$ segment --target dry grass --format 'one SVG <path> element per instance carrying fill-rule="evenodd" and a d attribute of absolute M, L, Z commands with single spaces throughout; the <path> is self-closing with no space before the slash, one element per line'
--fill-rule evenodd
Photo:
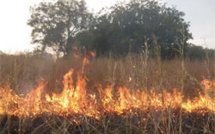
<path fill-rule="evenodd" d="M 102 84 L 102 86 L 112 85 L 113 87 L 126 86 L 132 89 L 148 90 L 155 86 L 156 92 L 160 92 L 164 89 L 171 92 L 173 88 L 182 88 L 182 81 L 183 83 L 183 92 L 185 96 L 193 97 L 197 95 L 197 89 L 203 90 L 200 84 L 203 79 L 214 79 L 215 75 L 215 64 L 214 60 L 192 61 L 185 59 L 185 70 L 182 69 L 181 60 L 177 59 L 172 60 L 146 59 L 141 55 L 133 55 L 135 54 L 118 59 L 109 57 L 109 58 L 92 58 L 90 64 L 85 66 L 85 73 L 88 80 L 88 84 L 87 86 L 89 90 L 95 90 L 97 84 Z M 179 118 L 182 118 L 177 110 L 175 116 L 172 116 L 175 111 L 167 111 L 163 113 L 157 113 L 148 111 L 150 113 L 139 113 L 140 115 L 136 117 L 131 117 L 125 118 L 114 116 L 104 115 L 104 118 L 99 121 L 96 121 L 92 119 L 82 118 L 82 123 L 80 124 L 71 123 L 69 119 L 70 118 L 49 116 L 37 119 L 29 119 L 5 116 L 4 118 L 0 118 L 1 128 L 1 133 L 66 133 L 114 133 L 112 134 L 123 133 L 129 134 L 136 133 L 179 133 L 180 129 Z M 0 55 L 0 87 L 3 87 L 7 83 L 18 94 L 24 94 L 35 88 L 37 85 L 37 81 L 43 78 L 49 82 L 47 86 L 48 92 L 60 92 L 62 86 L 61 82 L 64 74 L 71 68 L 78 70 L 82 67 L 82 59 L 74 59 L 73 57 L 54 60 L 48 56 L 39 56 L 21 55 L 17 56 L 7 55 Z M 209 114 L 201 118 L 194 114 L 184 115 L 182 121 L 182 127 L 183 133 L 215 133 L 214 123 L 214 115 Z M 138 124 L 138 123 L 144 115 L 145 119 L 145 124 Z M 19 127 L 13 127 L 18 121 Z M 25 130 L 25 131 L 13 130 L 16 129 Z"/>
<path fill-rule="evenodd" d="M 149 59 L 146 64 L 142 56 L 142 55 L 129 55 L 125 57 L 117 59 L 113 58 L 95 58 L 91 60 L 89 65 L 86 65 L 85 69 L 85 73 L 88 79 L 88 85 L 91 90 L 95 84 L 102 84 L 103 86 L 112 85 L 116 87 L 121 86 L 128 86 L 132 89 L 138 89 L 142 90 L 147 89 L 154 87 L 159 90 L 165 89 L 170 90 L 174 88 L 179 88 L 180 90 L 181 84 L 180 80 L 182 72 L 181 63 L 180 59 L 170 60 L 164 60 L 159 62 L 155 59 Z M 74 59 L 73 57 L 55 60 L 48 56 L 32 56 L 22 55 L 18 56 L 8 55 L 0 55 L 0 86 L 4 86 L 5 83 L 8 82 L 10 87 L 18 93 L 25 93 L 37 86 L 37 82 L 42 78 L 48 81 L 48 90 L 59 90 L 63 76 L 70 68 L 74 68 L 75 70 L 79 70 L 82 65 L 82 59 Z M 212 60 L 206 61 L 208 62 L 195 60 L 196 61 L 191 61 L 187 59 L 185 62 L 185 80 L 184 78 L 185 89 L 184 91 L 186 95 L 196 95 L 193 91 L 200 87 L 200 84 L 203 79 L 213 79 L 215 76 L 215 62 Z M 128 79 L 132 79 L 130 83 Z"/>

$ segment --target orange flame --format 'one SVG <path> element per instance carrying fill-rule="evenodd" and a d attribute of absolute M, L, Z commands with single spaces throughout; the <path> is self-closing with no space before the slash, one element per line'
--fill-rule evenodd
<path fill-rule="evenodd" d="M 60 115 L 58 116 L 80 115 L 85 116 L 97 119 L 99 120 L 101 116 L 107 113 L 111 114 L 114 113 L 119 115 L 128 114 L 135 114 L 139 111 L 147 111 L 153 109 L 158 112 L 167 110 L 170 108 L 174 110 L 178 109 L 182 109 L 184 113 L 194 112 L 202 114 L 209 112 L 215 113 L 215 98 L 210 96 L 207 91 L 214 91 L 215 87 L 215 82 L 207 80 L 201 81 L 205 88 L 205 93 L 203 94 L 199 92 L 199 96 L 193 99 L 189 99 L 185 100 L 183 95 L 174 88 L 172 93 L 171 93 L 164 90 L 162 93 L 157 93 L 152 89 L 150 93 L 145 91 L 136 90 L 136 91 L 131 93 L 131 90 L 126 87 L 120 87 L 115 91 L 112 87 L 108 87 L 104 89 L 100 87 L 97 92 L 93 93 L 88 93 L 86 87 L 86 78 L 83 74 L 83 70 L 78 74 L 76 83 L 74 83 L 72 76 L 75 70 L 71 69 L 68 73 L 64 75 L 63 84 L 64 86 L 60 94 L 54 93 L 48 94 L 45 92 L 45 88 L 46 82 L 43 80 L 41 81 L 36 89 L 31 91 L 25 96 L 18 96 L 7 86 L 0 88 L 0 115 L 5 115 L 5 114 L 18 116 L 31 117 L 39 116 L 43 114 Z M 83 65 L 89 62 L 87 61 L 83 61 Z"/>
<path fill-rule="evenodd" d="M 91 51 L 89 51 L 90 56 L 95 57 L 96 56 L 95 52 Z"/>
<path fill-rule="evenodd" d="M 73 46 L 72 49 L 77 51 L 78 49 L 78 47 L 77 46 Z"/>
<path fill-rule="evenodd" d="M 75 53 L 74 52 L 73 56 L 75 59 L 79 59 L 80 57 L 80 55 Z"/>

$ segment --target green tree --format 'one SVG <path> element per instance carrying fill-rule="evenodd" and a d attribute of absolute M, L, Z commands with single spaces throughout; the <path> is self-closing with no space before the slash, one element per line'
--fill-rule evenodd
<path fill-rule="evenodd" d="M 40 45 L 39 50 L 45 51 L 47 47 L 51 48 L 59 54 L 61 52 L 65 55 L 66 55 L 70 52 L 71 46 L 74 42 L 74 38 L 76 34 L 83 30 L 88 28 L 88 24 L 90 24 L 91 16 L 91 15 L 87 10 L 86 6 L 85 1 L 81 0 L 82 1 L 72 0 L 59 0 L 54 3 L 48 2 L 42 2 L 38 5 L 33 7 L 31 7 L 31 17 L 27 24 L 33 28 L 32 33 L 32 43 L 34 44 L 38 44 Z"/>
<path fill-rule="evenodd" d="M 148 49 L 153 50 L 156 45 L 154 40 L 156 39 L 157 44 L 158 44 L 161 51 L 161 55 L 163 58 L 168 57 L 173 57 L 178 54 L 178 49 L 182 48 L 181 46 L 187 47 L 188 45 L 187 40 L 191 39 L 192 37 L 191 33 L 189 33 L 189 24 L 183 19 L 184 13 L 177 10 L 178 9 L 168 7 L 155 1 L 147 0 L 136 0 L 126 4 L 118 4 L 108 9 L 108 11 L 97 16 L 95 25 L 88 31 L 89 33 L 85 31 L 83 37 L 86 38 L 89 34 L 92 38 L 92 35 L 96 37 L 90 39 L 93 39 L 83 44 L 92 49 L 92 48 L 96 49 L 97 53 L 102 54 L 109 53 L 110 51 L 116 54 L 121 54 L 123 55 L 129 52 L 133 52 L 137 53 L 141 52 L 144 48 L 146 42 Z M 79 35 L 79 41 L 84 40 L 81 36 L 82 32 Z"/>
<path fill-rule="evenodd" d="M 191 60 L 204 60 L 208 58 L 210 59 L 214 59 L 215 54 L 215 50 L 214 49 L 204 48 L 201 46 L 196 46 L 192 44 L 189 44 L 191 45 L 187 48 L 186 57 L 190 59 Z"/>

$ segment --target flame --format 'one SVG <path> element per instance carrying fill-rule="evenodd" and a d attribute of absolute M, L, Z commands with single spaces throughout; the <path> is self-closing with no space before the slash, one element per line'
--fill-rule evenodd
<path fill-rule="evenodd" d="M 79 59 L 80 57 L 80 55 L 75 53 L 74 52 L 73 56 L 75 59 Z"/>
<path fill-rule="evenodd" d="M 73 46 L 72 49 L 77 51 L 78 49 L 78 47 L 77 46 Z"/>
<path fill-rule="evenodd" d="M 150 92 L 131 89 L 124 87 L 119 87 L 117 90 L 110 86 L 106 88 L 99 87 L 98 90 L 93 93 L 89 93 L 86 87 L 87 83 L 87 79 L 84 75 L 84 65 L 89 63 L 88 59 L 84 59 L 82 69 L 80 73 L 78 73 L 76 82 L 74 83 L 73 79 L 74 69 L 72 69 L 64 75 L 63 80 L 63 88 L 61 94 L 53 93 L 49 94 L 45 92 L 46 90 L 45 88 L 47 83 L 45 80 L 41 80 L 38 85 L 36 89 L 32 90 L 24 96 L 15 94 L 12 89 L 8 88 L 10 86 L 0 87 L 0 115 L 11 115 L 25 117 L 35 117 L 44 114 L 64 116 L 79 115 L 94 118 L 99 120 L 101 116 L 108 113 L 109 114 L 125 115 L 126 114 L 135 114 L 140 111 L 148 111 L 152 109 L 158 112 L 161 112 L 169 109 L 170 108 L 174 110 L 181 109 L 185 113 L 195 112 L 201 114 L 205 114 L 206 112 L 210 112 L 215 113 L 215 98 L 208 93 L 212 91 L 214 92 L 215 88 L 215 81 L 203 80 L 202 84 L 204 87 L 204 93 L 199 92 L 199 95 L 193 99 L 186 99 L 177 89 L 173 89 L 173 92 L 168 92 L 164 90 L 160 93 L 155 93 L 156 90 L 152 88 Z"/>
<path fill-rule="evenodd" d="M 89 51 L 89 55 L 93 57 L 97 56 L 96 55 L 95 52 L 91 51 Z"/>

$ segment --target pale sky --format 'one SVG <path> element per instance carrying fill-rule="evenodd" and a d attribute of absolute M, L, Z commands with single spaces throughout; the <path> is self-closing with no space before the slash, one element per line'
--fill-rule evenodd
<path fill-rule="evenodd" d="M 27 50 L 32 51 L 34 45 L 30 44 L 31 38 L 31 28 L 27 25 L 27 21 L 30 17 L 30 13 L 29 9 L 31 5 L 37 4 L 43 0 L 1 0 L 0 3 L 0 51 L 9 53 L 13 53 L 19 51 L 25 51 Z M 175 5 L 178 10 L 185 12 L 185 20 L 190 22 L 190 31 L 192 32 L 194 39 L 190 41 L 198 45 L 206 44 L 207 47 L 211 48 L 215 48 L 215 8 L 215 0 L 164 0 L 162 1 L 167 2 L 168 6 Z M 116 0 L 86 0 L 90 10 L 94 10 L 94 12 L 99 11 L 102 7 L 106 6 L 110 6 L 116 3 Z M 117 0 L 122 1 L 124 0 Z M 53 0 L 48 0 L 51 1 Z"/>

